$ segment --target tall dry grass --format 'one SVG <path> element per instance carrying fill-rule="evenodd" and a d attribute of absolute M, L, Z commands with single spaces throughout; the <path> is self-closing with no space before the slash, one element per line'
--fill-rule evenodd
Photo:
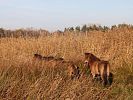
<path fill-rule="evenodd" d="M 81 34 L 75 35 L 77 34 L 70 34 L 58 36 L 59 35 L 53 35 L 44 37 L 34 38 L 1 38 L 0 41 L 0 95 L 1 99 L 23 99 L 34 100 L 39 99 L 37 100 L 45 99 L 43 100 L 56 99 L 76 99 L 74 100 L 80 99 L 84 100 L 101 99 L 116 99 L 120 100 L 124 99 L 131 100 L 133 97 L 133 32 L 124 32 L 108 32 L 107 33 L 101 32 L 91 32 L 85 35 Z M 57 69 L 48 69 L 44 67 L 39 69 L 37 69 L 35 65 L 32 65 L 32 58 L 34 53 L 37 53 L 48 56 L 49 55 L 60 57 L 62 57 L 67 60 L 71 60 L 76 61 L 83 59 L 85 52 L 90 52 L 102 59 L 107 60 L 111 63 L 112 71 L 114 75 L 114 84 L 110 87 L 105 89 L 96 84 L 92 83 L 88 78 L 82 78 L 78 80 L 73 80 L 75 81 L 69 80 L 64 72 L 65 69 L 61 68 Z"/>

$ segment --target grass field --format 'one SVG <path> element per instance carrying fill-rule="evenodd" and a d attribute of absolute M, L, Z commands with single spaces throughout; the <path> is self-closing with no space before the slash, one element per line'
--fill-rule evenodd
<path fill-rule="evenodd" d="M 115 31 L 113 32 L 91 32 L 85 35 L 80 34 L 80 35 L 73 34 L 65 35 L 57 36 L 59 35 L 53 35 L 44 37 L 34 38 L 0 38 L 0 99 L 3 100 L 62 100 L 133 100 L 133 31 L 129 32 L 124 32 L 120 31 L 120 32 Z M 114 80 L 112 85 L 107 88 L 103 88 L 100 84 L 91 82 L 89 75 L 85 77 L 80 77 L 79 79 L 71 80 L 68 76 L 66 72 L 66 66 L 61 64 L 58 68 L 46 67 L 49 65 L 41 64 L 35 64 L 32 60 L 34 53 L 38 53 L 46 56 L 51 55 L 57 57 L 62 57 L 67 60 L 78 62 L 78 61 L 83 59 L 85 52 L 89 52 L 104 60 L 109 60 L 111 66 L 111 70 L 114 75 Z M 82 65 L 80 69 L 82 69 Z"/>

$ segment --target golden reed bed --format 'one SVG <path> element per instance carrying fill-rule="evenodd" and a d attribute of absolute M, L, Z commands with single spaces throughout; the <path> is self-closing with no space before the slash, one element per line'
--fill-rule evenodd
<path fill-rule="evenodd" d="M 132 100 L 133 96 L 133 86 L 132 82 L 133 78 L 133 37 L 133 31 L 113 31 L 109 32 L 91 32 L 87 34 L 82 35 L 70 34 L 60 36 L 54 35 L 36 38 L 0 38 L 0 99 L 25 99 L 34 100 L 39 99 L 45 100 L 56 99 L 79 99 L 86 100 L 88 97 L 90 100 L 97 99 L 127 99 Z M 112 85 L 108 88 L 104 89 L 97 84 L 91 82 L 89 78 L 85 77 L 78 80 L 69 80 L 69 79 L 65 71 L 67 65 L 59 65 L 63 67 L 56 69 L 43 67 L 43 65 L 38 67 L 38 65 L 32 67 L 33 54 L 38 53 L 44 55 L 49 56 L 53 55 L 54 57 L 61 58 L 63 57 L 64 59 L 76 62 L 82 70 L 82 64 L 79 63 L 84 57 L 84 52 L 89 52 L 95 55 L 100 59 L 109 61 L 111 66 L 111 72 L 115 75 L 114 80 Z M 90 74 L 85 74 L 88 75 Z"/>

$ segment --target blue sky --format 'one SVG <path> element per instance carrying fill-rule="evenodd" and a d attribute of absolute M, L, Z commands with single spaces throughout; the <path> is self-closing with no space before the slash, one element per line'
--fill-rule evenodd
<path fill-rule="evenodd" d="M 88 24 L 92 24 L 111 25 L 115 24 L 124 23 L 133 24 L 133 0 L 0 0 L 0 27 L 13 29 L 18 28 L 26 28 L 30 27 L 37 28 L 43 28 L 52 31 L 59 29 L 64 29 L 64 27 L 74 26 L 79 25 Z"/>

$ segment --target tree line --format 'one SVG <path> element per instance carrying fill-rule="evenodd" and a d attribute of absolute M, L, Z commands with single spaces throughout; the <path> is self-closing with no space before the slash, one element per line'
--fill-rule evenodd
<path fill-rule="evenodd" d="M 0 38 L 7 37 L 17 37 L 15 38 L 22 37 L 35 37 L 46 36 L 55 34 L 60 35 L 64 35 L 68 33 L 81 33 L 81 34 L 86 32 L 88 33 L 92 31 L 98 31 L 105 32 L 112 31 L 123 30 L 121 31 L 125 30 L 129 30 L 133 31 L 133 25 L 129 24 L 122 24 L 114 25 L 110 27 L 106 26 L 97 25 L 93 24 L 95 25 L 87 25 L 72 27 L 65 28 L 63 31 L 59 30 L 58 30 L 54 32 L 50 32 L 46 30 L 42 29 L 37 30 L 36 28 L 36 30 L 31 28 L 27 29 L 20 29 L 12 30 L 8 30 L 1 28 L 0 29 Z"/>
<path fill-rule="evenodd" d="M 71 32 L 75 32 L 73 31 L 78 32 L 86 32 L 95 31 L 99 31 L 106 32 L 110 30 L 124 29 L 126 28 L 127 29 L 133 29 L 133 25 L 129 24 L 124 24 L 112 25 L 111 27 L 98 25 L 92 24 L 94 25 L 86 25 L 86 24 L 80 27 L 80 26 L 66 28 L 65 27 L 64 32 L 69 32 L 67 31 Z"/>
<path fill-rule="evenodd" d="M 46 36 L 50 33 L 47 31 L 42 29 L 36 30 L 31 28 L 27 29 L 20 29 L 12 30 L 8 30 L 1 28 L 0 29 L 0 35 L 1 39 L 3 37 L 17 37 L 15 38 L 22 37 L 37 37 L 42 36 Z"/>

